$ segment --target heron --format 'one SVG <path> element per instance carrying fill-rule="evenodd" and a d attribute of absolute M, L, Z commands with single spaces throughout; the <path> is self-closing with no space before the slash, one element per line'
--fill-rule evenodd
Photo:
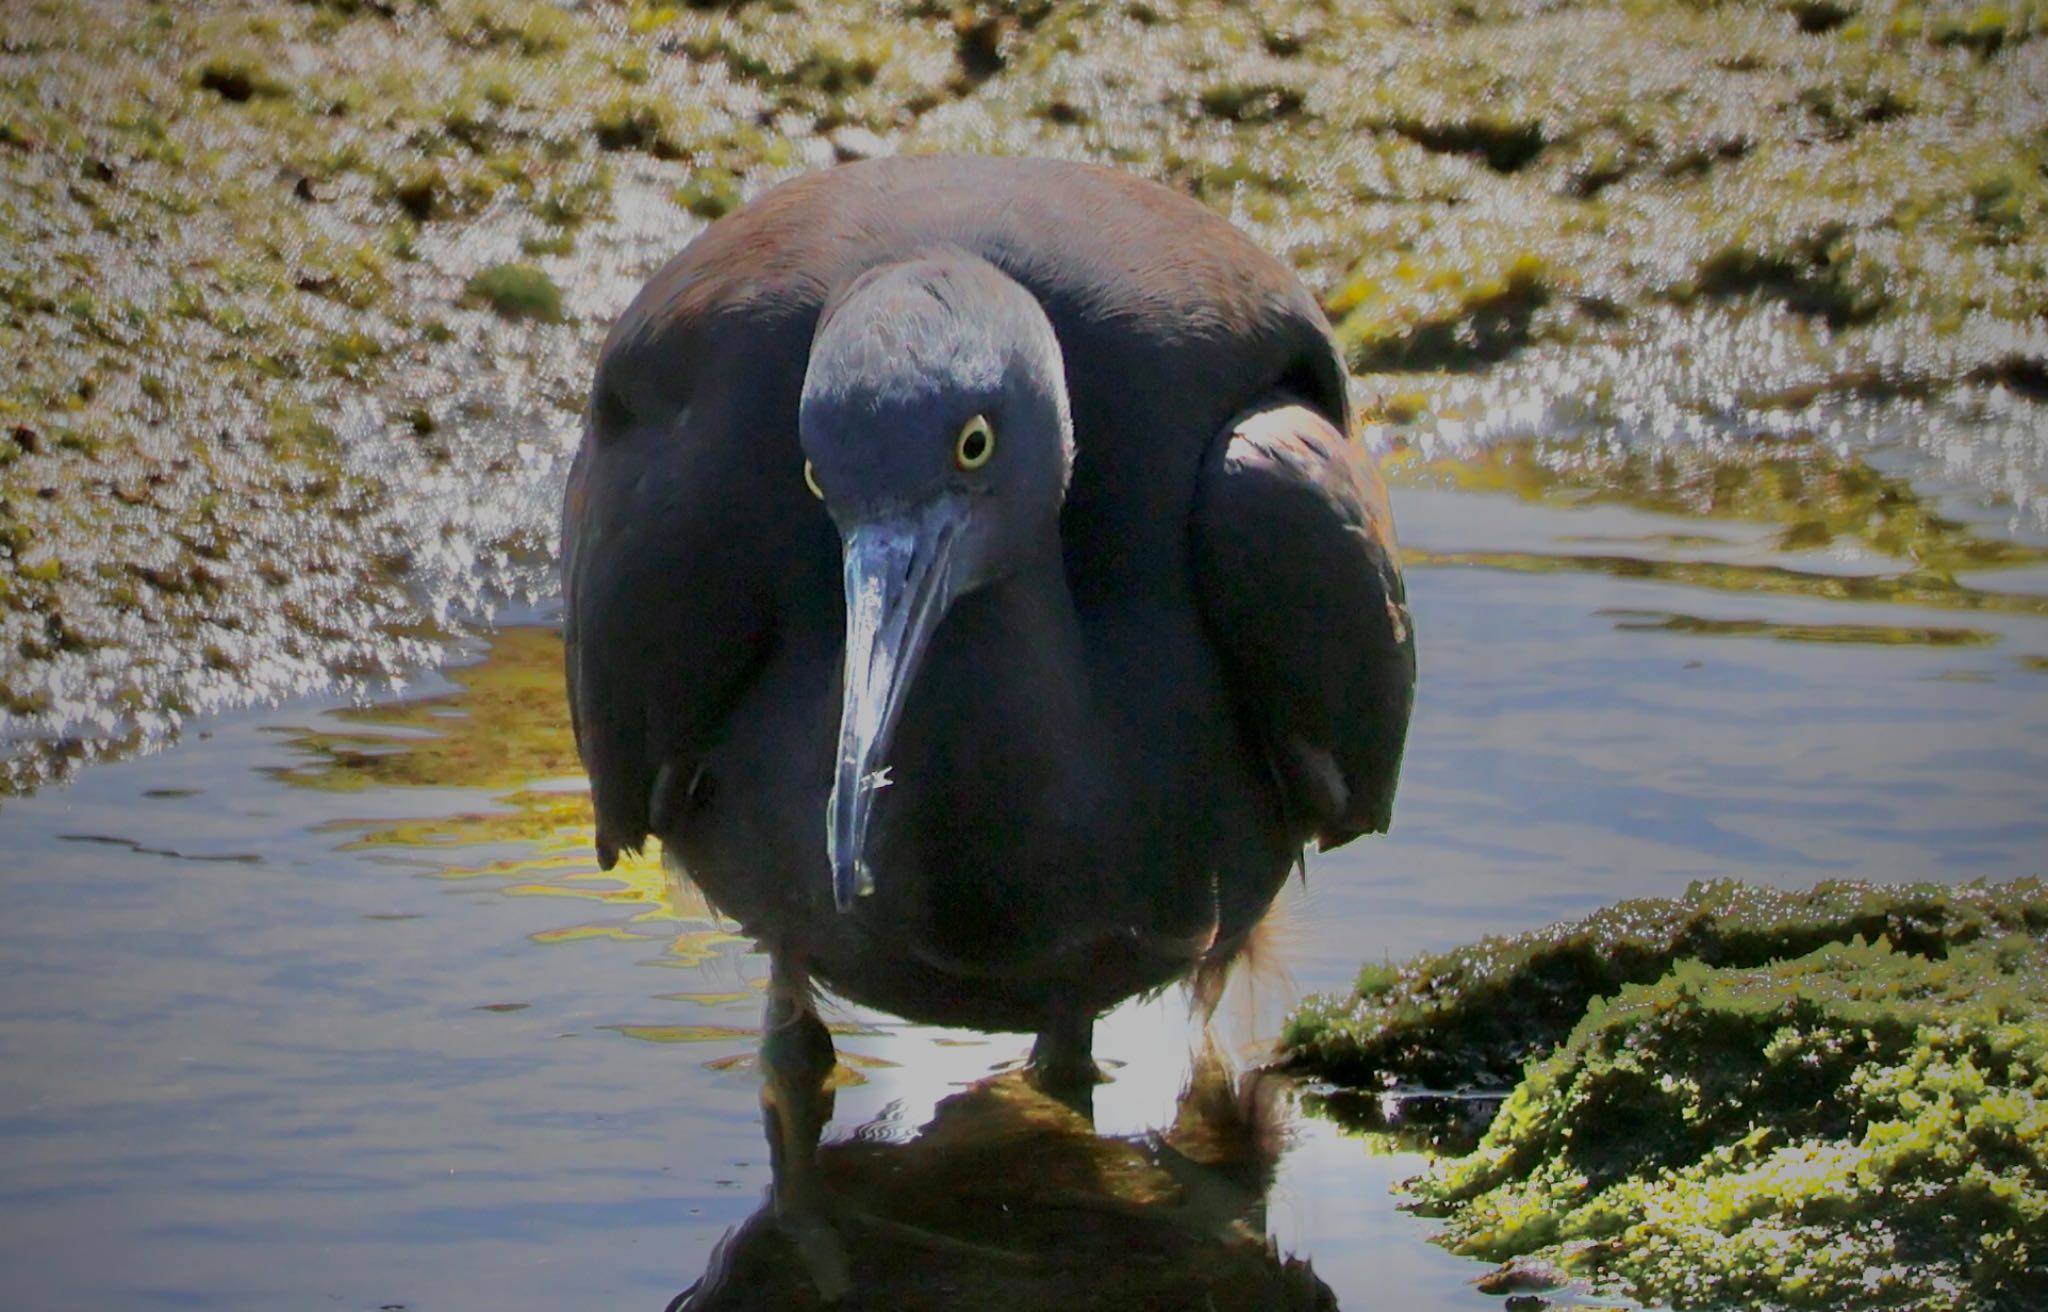
<path fill-rule="evenodd" d="M 1388 827 L 1416 679 L 1414 641 L 1385 488 L 1355 436 L 1346 373 L 1324 313 L 1293 272 L 1192 197 L 1109 167 L 1043 160 L 937 156 L 853 162 L 783 182 L 707 227 L 649 280 L 608 332 L 564 500 L 565 671 L 576 739 L 591 780 L 601 866 L 650 838 L 768 954 L 764 1107 L 793 1108 L 833 1064 L 817 987 L 920 1023 L 1034 1034 L 1028 1065 L 1051 1088 L 1092 1083 L 1094 1021 L 1121 1001 L 1188 977 L 1220 978 L 1304 855 Z M 793 1153 L 811 1127 L 774 1126 L 770 1139 Z"/>

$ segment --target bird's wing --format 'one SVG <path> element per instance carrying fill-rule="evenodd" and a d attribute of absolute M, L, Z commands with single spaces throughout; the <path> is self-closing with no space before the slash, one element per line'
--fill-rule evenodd
<path fill-rule="evenodd" d="M 714 741 L 724 717 L 758 668 L 771 631 L 767 600 L 734 563 L 736 544 L 751 540 L 732 521 L 735 507 L 744 507 L 688 460 L 688 449 L 661 458 L 629 438 L 615 443 L 587 440 L 572 469 L 564 507 L 565 660 L 572 724 L 592 785 L 600 863 L 608 870 L 622 851 L 636 851 L 687 796 L 701 753 Z"/>
<path fill-rule="evenodd" d="M 1232 422 L 1206 459 L 1192 512 L 1192 558 L 1200 605 L 1240 705 L 1265 745 L 1299 839 L 1315 838 L 1324 850 L 1388 826 L 1413 696 L 1416 654 L 1385 488 L 1370 457 L 1317 411 L 1277 398 Z"/>

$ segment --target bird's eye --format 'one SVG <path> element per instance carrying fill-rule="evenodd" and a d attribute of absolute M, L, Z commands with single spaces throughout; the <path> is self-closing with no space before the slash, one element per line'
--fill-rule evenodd
<path fill-rule="evenodd" d="M 956 465 L 963 470 L 975 470 L 985 465 L 992 456 L 995 448 L 995 439 L 991 425 L 984 416 L 976 415 L 963 426 L 956 440 Z"/>
<path fill-rule="evenodd" d="M 812 494 L 820 500 L 824 500 L 824 494 L 817 478 L 813 463 L 806 460 L 803 467 L 803 475 L 805 484 Z"/>

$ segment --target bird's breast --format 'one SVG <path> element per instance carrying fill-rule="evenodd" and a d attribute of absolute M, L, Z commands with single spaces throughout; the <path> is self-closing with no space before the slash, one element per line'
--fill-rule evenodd
<path fill-rule="evenodd" d="M 846 913 L 833 908 L 824 840 L 838 707 L 837 651 L 820 660 L 818 644 L 786 643 L 728 722 L 728 733 L 704 764 L 716 791 L 676 837 L 686 867 L 712 900 L 758 938 L 798 955 L 842 993 L 904 1015 L 983 1028 L 1035 1028 L 1042 1008 L 1101 1007 L 1185 973 L 1222 932 L 1219 888 L 1272 881 L 1285 869 L 1269 787 L 1244 757 L 1214 659 L 1194 618 L 1141 602 L 1059 624 L 1029 623 L 991 598 L 967 598 L 943 624 L 913 685 L 888 758 L 889 784 L 877 800 L 869 857 L 877 888 Z"/>

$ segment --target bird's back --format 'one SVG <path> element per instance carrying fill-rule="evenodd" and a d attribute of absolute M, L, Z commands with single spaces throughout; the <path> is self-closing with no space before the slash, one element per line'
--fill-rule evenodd
<path fill-rule="evenodd" d="M 938 247 L 957 246 L 988 260 L 1039 298 L 1063 346 L 1079 450 L 1067 518 L 1072 556 L 1149 572 L 1178 566 L 1177 538 L 1205 448 L 1227 420 L 1262 395 L 1287 391 L 1347 429 L 1345 380 L 1320 309 L 1290 272 L 1220 217 L 1184 195 L 1113 169 L 1054 161 L 940 156 L 873 160 L 808 175 L 775 188 L 712 227 L 652 279 L 615 326 L 601 359 L 596 394 L 597 438 L 639 416 L 672 414 L 739 372 L 793 414 L 812 328 L 830 295 L 870 267 Z M 762 444 L 755 459 L 785 467 L 795 458 L 794 424 L 764 423 L 745 439 Z"/>

